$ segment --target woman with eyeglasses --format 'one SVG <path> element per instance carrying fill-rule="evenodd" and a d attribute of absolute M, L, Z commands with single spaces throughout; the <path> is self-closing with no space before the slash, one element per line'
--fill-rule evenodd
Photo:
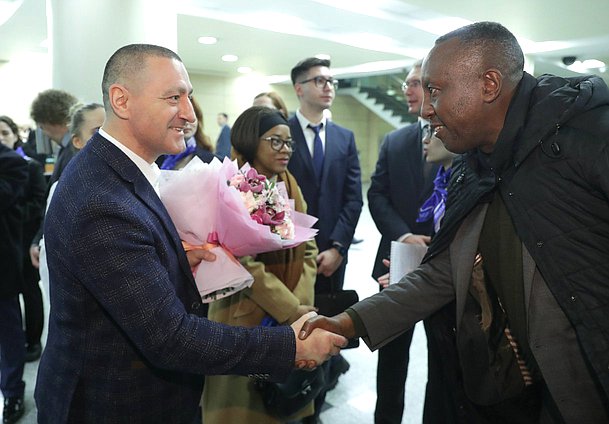
<path fill-rule="evenodd" d="M 286 325 L 295 321 L 302 315 L 313 310 L 317 249 L 315 241 L 311 240 L 294 248 L 239 258 L 240 262 L 254 278 L 254 284 L 250 288 L 211 303 L 208 316 L 211 320 L 231 325 L 250 327 L 265 325 Z M 246 162 L 270 180 L 285 183 L 288 195 L 294 202 L 294 210 L 306 213 L 306 207 L 301 191 L 294 178 L 286 169 L 293 150 L 293 144 L 288 123 L 278 111 L 266 107 L 254 106 L 243 112 L 236 120 L 231 130 L 231 143 L 240 167 Z M 260 393 L 254 387 L 252 379 L 240 376 L 212 376 L 206 378 L 202 404 L 204 424 L 245 423 L 279 423 L 284 422 L 266 412 Z M 312 403 L 289 419 L 297 419 L 313 414 Z"/>

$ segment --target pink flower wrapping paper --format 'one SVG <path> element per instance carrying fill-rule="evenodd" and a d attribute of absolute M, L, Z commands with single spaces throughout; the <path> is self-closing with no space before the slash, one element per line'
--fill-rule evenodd
<path fill-rule="evenodd" d="M 240 171 L 235 163 L 226 158 L 221 162 L 215 158 L 209 165 L 195 157 L 186 167 L 178 171 L 162 171 L 160 181 L 161 198 L 182 240 L 191 245 L 209 248 L 217 257 L 216 261 L 210 262 L 202 261 L 194 272 L 196 282 L 203 301 L 208 302 L 233 294 L 238 291 L 251 286 L 253 278 L 232 256 L 244 256 L 293 247 L 315 237 L 317 230 L 310 228 L 318 219 L 293 210 L 293 202 L 288 197 L 283 183 L 277 184 L 277 188 L 289 206 L 288 213 L 293 225 L 293 231 L 284 229 L 280 225 L 277 231 L 286 235 L 293 235 L 292 239 L 282 239 L 280 235 L 272 232 L 270 226 L 258 223 L 253 219 L 246 205 L 245 194 L 227 183 Z M 251 167 L 246 164 L 240 172 L 247 173 Z"/>

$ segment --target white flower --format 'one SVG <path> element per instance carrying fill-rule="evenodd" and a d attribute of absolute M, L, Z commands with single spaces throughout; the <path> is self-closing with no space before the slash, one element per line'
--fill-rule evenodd
<path fill-rule="evenodd" d="M 230 178 L 229 183 L 230 186 L 235 187 L 239 187 L 240 184 L 244 181 L 245 181 L 245 177 L 242 173 L 238 172 Z"/>
<path fill-rule="evenodd" d="M 289 240 L 294 238 L 295 234 L 294 233 L 294 226 L 291 220 L 292 219 L 286 218 L 283 223 L 275 226 L 275 232 L 280 235 L 281 238 L 285 240 Z"/>
<path fill-rule="evenodd" d="M 239 192 L 240 194 L 244 204 L 250 214 L 252 213 L 259 208 L 259 205 L 254 195 L 251 191 L 247 191 L 249 192 Z"/>

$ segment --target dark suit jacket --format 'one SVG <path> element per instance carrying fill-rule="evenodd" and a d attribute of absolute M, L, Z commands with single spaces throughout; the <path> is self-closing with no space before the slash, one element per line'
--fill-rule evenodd
<path fill-rule="evenodd" d="M 228 125 L 224 125 L 221 130 L 216 143 L 216 154 L 221 160 L 225 157 L 229 157 L 230 159 L 231 153 L 230 128 Z"/>
<path fill-rule="evenodd" d="M 203 307 L 177 232 L 157 194 L 134 163 L 115 146 L 97 133 L 66 169 L 51 201 L 45 225 L 45 236 L 48 255 L 51 307 L 48 341 L 40 363 L 35 395 L 40 422 L 157 422 L 192 423 L 200 400 L 203 374 L 261 374 L 277 380 L 284 379 L 294 366 L 295 343 L 292 329 L 288 327 L 245 329 L 224 326 L 199 317 Z"/>
<path fill-rule="evenodd" d="M 40 228 L 42 219 L 44 215 L 44 210 L 46 205 L 45 201 L 47 189 L 47 183 L 44 174 L 42 165 L 34 159 L 27 158 L 28 168 L 28 172 L 29 176 L 23 206 L 23 242 L 24 250 L 27 254 L 27 261 L 30 261 L 29 256 L 29 248 L 32 240 Z"/>
<path fill-rule="evenodd" d="M 0 298 L 7 299 L 18 295 L 22 285 L 22 256 L 23 252 L 22 241 L 22 201 L 28 182 L 28 166 L 26 161 L 14 151 L 0 143 L 0 235 L 1 239 L 0 246 L 0 271 L 3 275 L 0 279 Z"/>
<path fill-rule="evenodd" d="M 309 214 L 318 218 L 317 227 L 319 231 L 316 240 L 320 252 L 329 249 L 333 241 L 337 241 L 347 248 L 350 246 L 362 208 L 361 173 L 354 136 L 352 132 L 328 120 L 326 128 L 326 140 L 321 184 L 317 179 L 313 168 L 312 159 L 297 117 L 293 116 L 289 121 L 292 137 L 295 142 L 295 149 L 288 166 L 289 170 L 297 180 L 307 204 Z"/>
<path fill-rule="evenodd" d="M 439 164 L 425 164 L 422 158 L 421 131 L 419 123 L 415 123 L 391 132 L 385 136 L 381 145 L 375 171 L 371 179 L 371 183 L 368 193 L 368 203 L 372 218 L 382 236 L 377 253 L 372 275 L 375 279 L 387 272 L 387 268 L 382 263 L 382 259 L 389 258 L 391 241 L 396 240 L 401 236 L 407 233 L 430 235 L 433 228 L 433 222 L 421 223 L 416 222 L 420 206 L 433 191 L 433 179 L 436 174 Z"/>

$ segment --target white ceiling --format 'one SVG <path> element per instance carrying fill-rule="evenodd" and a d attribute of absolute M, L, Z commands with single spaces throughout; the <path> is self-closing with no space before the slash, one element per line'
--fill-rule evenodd
<path fill-rule="evenodd" d="M 178 10 L 178 51 L 190 72 L 236 76 L 238 66 L 248 66 L 261 75 L 288 75 L 291 68 L 302 58 L 322 53 L 331 55 L 333 68 L 337 75 L 352 75 L 376 69 L 382 64 L 384 68 L 403 69 L 426 54 L 436 37 L 454 28 L 445 23 L 447 18 L 460 18 L 462 23 L 484 20 L 500 21 L 519 38 L 536 74 L 550 72 L 565 75 L 573 75 L 561 63 L 562 56 L 575 56 L 579 59 L 600 59 L 609 65 L 609 0 L 513 0 L 503 2 L 480 0 L 461 1 L 447 0 L 426 1 L 417 0 L 175 0 Z M 20 9 L 9 21 L 0 27 L 0 61 L 8 61 L 19 51 L 46 51 L 39 43 L 46 38 L 45 0 L 24 0 Z M 198 44 L 197 37 L 211 35 L 218 38 L 218 44 L 210 46 Z M 236 54 L 240 59 L 233 63 L 221 62 L 220 57 L 226 53 Z M 0 4 L 20 2 L 22 0 L 0 0 Z M 609 80 L 609 73 L 592 70 Z"/>

